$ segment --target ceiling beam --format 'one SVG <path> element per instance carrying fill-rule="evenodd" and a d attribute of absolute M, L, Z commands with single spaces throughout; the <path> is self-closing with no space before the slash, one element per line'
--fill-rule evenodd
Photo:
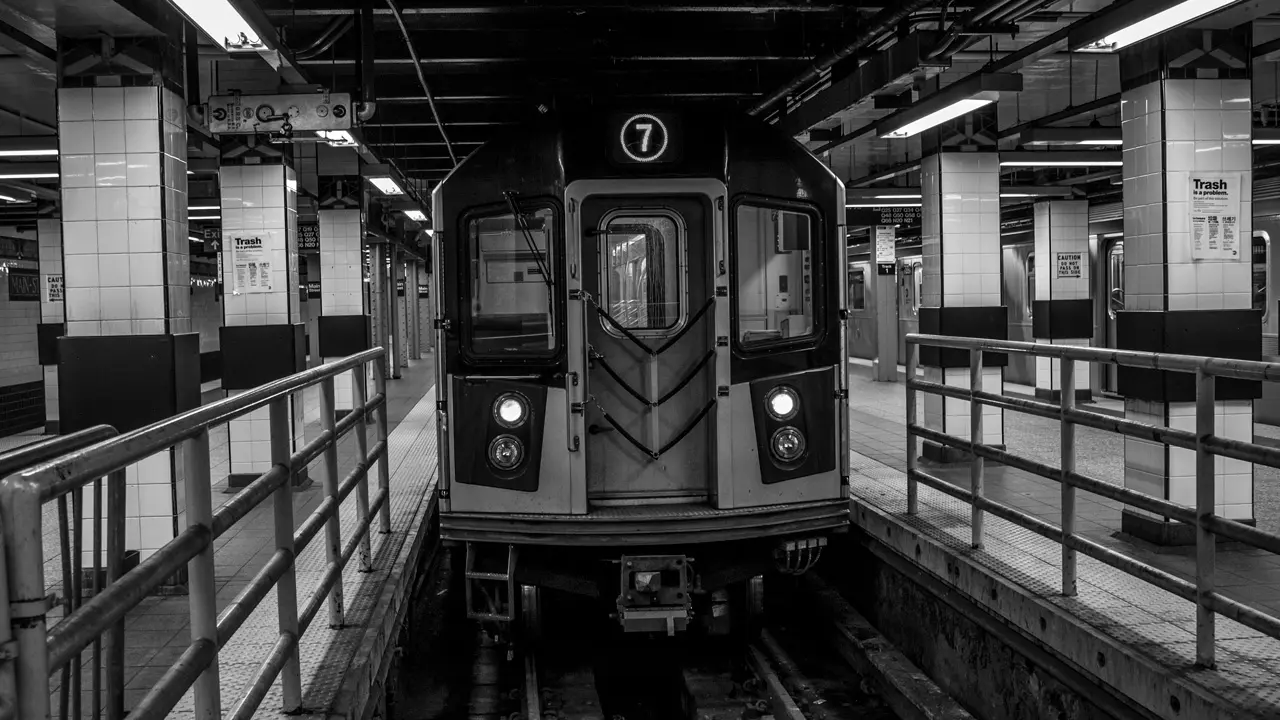
<path fill-rule="evenodd" d="M 642 3 L 608 2 L 593 3 L 573 2 L 510 3 L 498 2 L 478 2 L 473 5 L 443 6 L 412 6 L 400 8 L 403 15 L 532 15 L 571 12 L 576 13 L 602 13 L 607 12 L 632 14 L 671 13 L 762 14 L 785 12 L 800 13 L 837 14 L 849 12 L 850 7 L 843 3 L 820 3 L 803 0 L 757 0 L 738 4 L 718 3 L 670 3 L 660 2 Z M 352 14 L 356 9 L 350 0 L 335 2 L 317 2 L 306 8 L 280 7 L 268 9 L 267 14 L 274 17 L 328 17 Z M 374 9 L 375 15 L 390 16 L 389 8 L 379 7 Z"/>

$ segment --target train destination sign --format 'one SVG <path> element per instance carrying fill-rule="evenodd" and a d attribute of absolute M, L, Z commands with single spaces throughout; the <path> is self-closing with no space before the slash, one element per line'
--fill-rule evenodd
<path fill-rule="evenodd" d="M 868 208 L 850 208 L 846 210 L 846 227 L 859 227 L 885 225 L 915 226 L 920 224 L 921 216 L 921 207 L 880 206 Z"/>
<path fill-rule="evenodd" d="M 613 125 L 612 155 L 615 162 L 626 164 L 663 164 L 679 161 L 681 153 L 680 124 L 677 117 L 669 113 L 640 113 L 614 115 Z"/>

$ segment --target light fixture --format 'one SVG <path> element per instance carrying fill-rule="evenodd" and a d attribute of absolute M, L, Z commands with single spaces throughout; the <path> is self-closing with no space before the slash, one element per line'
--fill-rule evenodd
<path fill-rule="evenodd" d="M 0 157 L 8 158 L 21 157 L 55 157 L 59 154 L 56 136 L 47 135 L 45 136 L 16 136 L 0 138 Z"/>
<path fill-rule="evenodd" d="M 1036 198 L 1057 199 L 1068 199 L 1075 196 L 1074 190 L 1069 186 L 1006 186 L 1001 188 L 1000 197 L 1004 199 Z"/>
<path fill-rule="evenodd" d="M 1280 145 L 1280 128 L 1272 127 L 1254 127 L 1252 131 L 1252 145 Z"/>
<path fill-rule="evenodd" d="M 916 193 L 918 194 L 879 194 L 874 196 L 875 199 L 921 199 L 923 195 Z"/>
<path fill-rule="evenodd" d="M 1068 38 L 1068 45 L 1080 51 L 1113 52 L 1220 10 L 1239 0 L 1145 0 L 1141 2 L 1128 3 L 1084 26 Z"/>
<path fill-rule="evenodd" d="M 7 202 L 14 203 L 19 203 L 24 202 L 10 196 L 0 194 L 0 200 Z"/>
<path fill-rule="evenodd" d="M 51 156 L 57 156 L 59 153 L 56 148 L 45 148 L 43 149 L 21 150 L 0 149 L 0 157 L 28 157 Z"/>
<path fill-rule="evenodd" d="M 393 168 L 386 164 L 371 164 L 364 167 L 362 173 L 379 191 L 386 195 L 402 195 L 406 192 L 396 179 L 396 174 Z"/>
<path fill-rule="evenodd" d="M 1120 127 L 1064 127 L 1062 128 L 1032 128 L 1019 133 L 1019 143 L 1025 146 L 1036 145 L 1100 146 L 1105 145 L 1123 145 Z"/>
<path fill-rule="evenodd" d="M 1001 92 L 1019 92 L 1022 88 L 1022 76 L 1015 73 L 987 73 L 974 76 L 945 87 L 907 108 L 887 118 L 876 125 L 877 137 L 884 139 L 895 139 L 906 138 L 997 101 Z"/>
<path fill-rule="evenodd" d="M 55 179 L 59 177 L 58 173 L 54 172 L 47 173 L 37 172 L 6 172 L 0 171 L 0 180 L 17 180 L 40 179 Z"/>
<path fill-rule="evenodd" d="M 267 49 L 255 30 L 229 0 L 169 0 L 173 5 L 215 42 L 221 48 L 229 52 L 259 51 Z"/>
<path fill-rule="evenodd" d="M 217 205 L 213 205 L 211 206 L 189 206 L 188 209 L 189 212 L 194 211 L 217 211 L 221 208 Z"/>
<path fill-rule="evenodd" d="M 846 203 L 846 208 L 896 208 L 919 207 L 923 206 L 921 202 L 905 202 L 903 203 Z"/>
<path fill-rule="evenodd" d="M 1121 152 L 1112 150 L 1082 151 L 1009 151 L 1000 153 L 1000 165 L 1004 167 L 1118 167 L 1123 165 Z"/>
<path fill-rule="evenodd" d="M 316 130 L 318 136 L 326 141 L 330 146 L 337 147 L 357 147 L 359 144 L 351 135 L 349 131 L 345 130 Z"/>
<path fill-rule="evenodd" d="M 413 209 L 404 211 L 405 216 L 416 222 L 425 222 L 427 219 L 425 213 L 420 210 L 414 210 Z"/>
<path fill-rule="evenodd" d="M 209 216 L 189 216 L 187 220 L 205 221 L 220 220 L 220 215 L 213 215 Z"/>

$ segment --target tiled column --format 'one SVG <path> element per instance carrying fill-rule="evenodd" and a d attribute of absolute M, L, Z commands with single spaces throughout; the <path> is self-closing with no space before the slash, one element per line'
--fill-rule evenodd
<path fill-rule="evenodd" d="M 418 284 L 419 290 L 418 294 L 420 342 L 423 352 L 432 353 L 434 346 L 434 319 L 433 304 L 434 300 L 430 293 L 430 287 L 431 276 L 426 271 L 425 264 L 420 264 L 418 269 L 419 277 Z"/>
<path fill-rule="evenodd" d="M 58 343 L 59 424 L 64 435 L 103 422 L 123 433 L 199 405 L 199 337 L 191 332 L 186 161 L 186 102 L 169 86 L 140 85 L 121 88 L 121 78 L 64 78 L 58 96 L 66 334 Z M 126 548 L 138 550 L 142 561 L 173 538 L 185 522 L 185 493 L 181 450 L 160 453 L 127 468 Z M 133 81 L 152 82 L 152 75 L 133 77 Z"/>
<path fill-rule="evenodd" d="M 59 434 L 59 398 L 57 356 L 56 348 L 57 338 L 65 334 L 65 284 L 64 277 L 62 231 L 61 221 L 56 219 L 37 220 L 41 292 L 40 323 L 37 329 L 38 359 L 43 370 L 45 411 L 45 433 L 54 435 Z"/>
<path fill-rule="evenodd" d="M 319 320 L 322 310 L 320 255 L 316 253 L 303 255 L 299 263 L 305 263 L 307 270 L 306 277 L 307 285 L 306 289 L 308 301 L 307 335 L 309 339 L 308 353 L 310 358 L 309 366 L 316 366 L 323 363 L 319 350 Z"/>
<path fill-rule="evenodd" d="M 408 327 L 407 279 L 406 264 L 403 253 L 398 250 L 395 254 L 396 260 L 393 264 L 394 301 L 393 305 L 394 317 L 393 317 L 395 337 L 394 345 L 396 349 L 399 368 L 407 367 L 409 354 L 408 347 L 409 342 Z M 394 376 L 399 377 L 401 372 L 397 371 Z"/>
<path fill-rule="evenodd" d="M 295 170 L 277 159 L 274 163 L 223 165 L 220 169 L 224 304 L 225 317 L 220 339 L 223 362 L 223 387 L 230 396 L 305 369 L 305 332 L 298 293 L 297 190 Z M 269 409 L 265 407 L 229 422 L 230 450 L 229 487 L 243 487 L 271 467 L 269 421 Z M 302 394 L 294 396 L 291 408 L 295 447 L 301 443 L 303 424 Z M 306 484 L 305 472 L 300 472 L 296 482 Z"/>
<path fill-rule="evenodd" d="M 360 209 L 319 210 L 320 236 L 319 274 L 321 297 L 320 306 L 322 314 L 319 323 L 319 346 L 325 362 L 348 356 L 369 348 L 369 322 L 363 278 L 363 225 Z M 335 385 L 337 410 L 348 413 L 352 407 L 352 373 L 348 372 L 338 377 Z M 367 375 L 366 386 L 371 381 Z"/>
<path fill-rule="evenodd" d="M 421 359 L 420 305 L 419 298 L 420 267 L 421 263 L 414 261 L 407 266 L 406 273 L 406 286 L 405 301 L 407 309 L 407 316 L 408 358 L 413 359 Z"/>
<path fill-rule="evenodd" d="M 996 338 L 1007 338 L 1007 312 L 1001 304 L 1000 256 L 999 158 L 995 152 L 941 152 L 924 157 L 921 163 L 923 284 L 919 331 L 928 334 Z M 962 387 L 970 385 L 970 359 L 967 351 L 921 347 L 919 359 L 927 380 Z M 970 403 L 927 393 L 924 405 L 925 426 L 967 439 L 970 426 Z M 1002 393 L 1004 357 L 987 355 L 982 372 L 983 391 Z M 983 406 L 983 442 L 1004 445 L 1001 409 Z M 962 458 L 960 452 L 925 442 L 923 456 L 935 461 L 953 462 Z"/>
<path fill-rule="evenodd" d="M 1252 359 L 1261 358 L 1261 312 L 1251 308 L 1251 133 L 1250 26 L 1229 30 L 1168 32 L 1122 54 L 1122 118 L 1124 157 L 1125 309 L 1117 317 L 1119 345 L 1124 349 Z M 1195 380 L 1186 374 L 1121 368 L 1118 388 L 1125 397 L 1126 418 L 1195 431 Z M 1125 444 L 1125 486 L 1187 506 L 1195 506 L 1195 453 L 1129 438 Z M 1215 225 L 1212 246 L 1207 236 L 1194 237 L 1192 218 L 1192 187 L 1220 180 L 1239 201 L 1234 232 L 1223 253 L 1217 250 L 1224 237 Z M 1216 513 L 1242 521 L 1253 522 L 1253 469 L 1250 463 L 1220 458 L 1216 460 Z M 1253 438 L 1253 402 L 1261 388 L 1248 382 L 1217 382 L 1216 434 L 1250 442 Z M 1194 544 L 1194 529 L 1126 507 L 1121 530 L 1158 544 Z M 1199 239 L 1207 252 L 1193 247 Z"/>
<path fill-rule="evenodd" d="M 1064 345 L 1089 346 L 1093 333 L 1093 315 L 1089 253 L 1088 220 L 1089 204 L 1087 200 L 1051 200 L 1036 203 L 1034 207 L 1035 283 L 1032 307 L 1033 335 L 1037 342 Z M 1036 357 L 1035 384 L 1037 397 L 1058 403 L 1061 395 L 1061 361 L 1046 357 Z M 1073 377 L 1077 400 L 1086 403 L 1091 399 L 1089 363 L 1076 361 Z"/>

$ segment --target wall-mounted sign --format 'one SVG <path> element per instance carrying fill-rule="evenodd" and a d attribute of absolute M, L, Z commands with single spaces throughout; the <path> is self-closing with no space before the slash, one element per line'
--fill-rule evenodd
<path fill-rule="evenodd" d="M 892 225 L 879 225 L 874 228 L 876 263 L 893 263 L 896 258 L 896 228 Z"/>
<path fill-rule="evenodd" d="M 272 266 L 260 237 L 235 237 L 231 239 L 230 249 L 232 254 L 233 276 L 233 294 L 266 293 L 272 291 Z"/>
<path fill-rule="evenodd" d="M 40 283 L 38 271 L 34 269 L 11 267 L 7 268 L 9 301 L 36 302 L 40 301 Z"/>
<path fill-rule="evenodd" d="M 418 297 L 421 299 L 425 299 L 429 298 L 429 290 L 428 285 L 424 282 L 420 282 L 418 289 Z"/>
<path fill-rule="evenodd" d="M 851 227 L 862 227 L 884 225 L 893 225 L 907 227 L 919 225 L 921 220 L 921 207 L 901 207 L 883 206 L 870 208 L 851 208 L 846 210 L 846 226 Z"/>
<path fill-rule="evenodd" d="M 60 302 L 64 301 L 64 279 L 62 274 L 57 275 L 47 274 L 43 276 L 44 302 Z"/>
<path fill-rule="evenodd" d="M 1083 252 L 1058 252 L 1055 256 L 1055 278 L 1078 278 L 1082 277 Z"/>
<path fill-rule="evenodd" d="M 319 252 L 320 248 L 319 222 L 298 222 L 298 237 L 297 248 L 299 252 Z"/>
<path fill-rule="evenodd" d="M 396 282 L 396 286 L 397 296 L 405 296 L 405 279 L 399 278 Z"/>
<path fill-rule="evenodd" d="M 314 299 L 319 299 L 321 296 L 321 283 L 317 280 L 313 281 L 309 280 L 306 283 L 306 291 L 309 298 Z"/>
<path fill-rule="evenodd" d="M 1189 178 L 1190 201 L 1188 207 L 1190 216 L 1191 252 L 1192 260 L 1241 260 L 1239 234 L 1239 215 L 1241 206 L 1242 188 L 1241 173 L 1192 173 Z"/>
<path fill-rule="evenodd" d="M 611 126 L 613 130 L 613 157 L 616 162 L 631 164 L 669 163 L 679 161 L 681 153 L 680 124 L 677 117 L 671 113 L 654 113 L 615 114 Z"/>

